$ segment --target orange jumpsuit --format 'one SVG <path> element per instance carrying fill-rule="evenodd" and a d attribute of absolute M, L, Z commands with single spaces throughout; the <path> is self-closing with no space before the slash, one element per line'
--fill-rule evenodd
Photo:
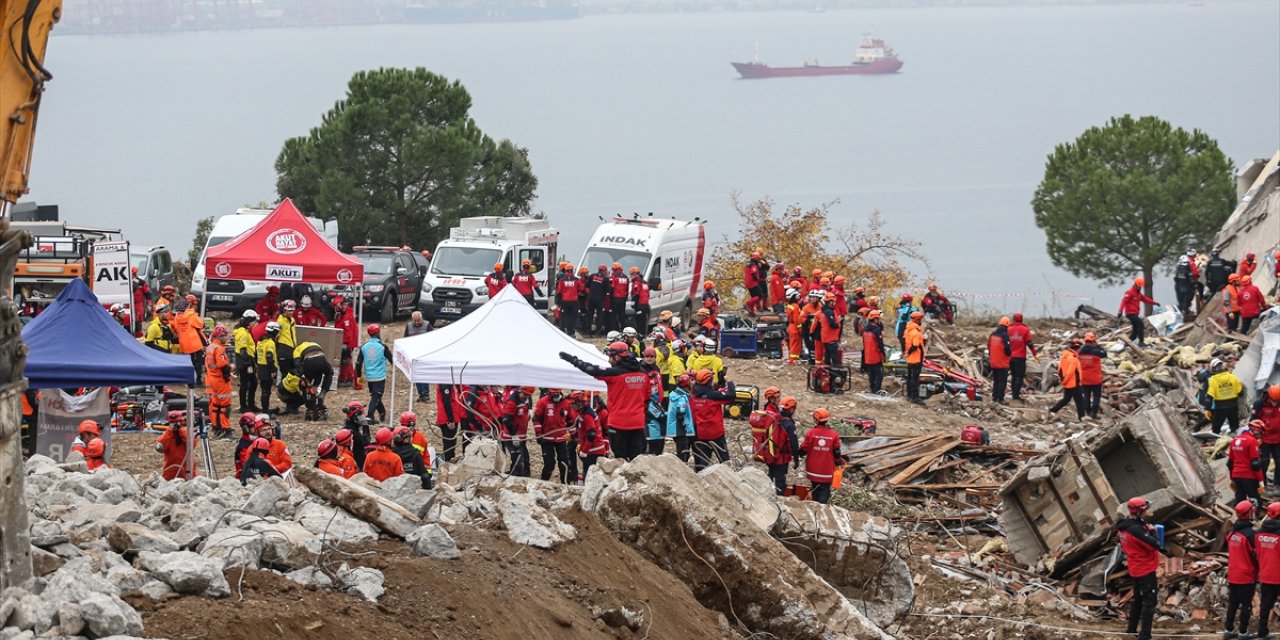
<path fill-rule="evenodd" d="M 228 376 L 230 371 L 230 361 L 225 348 L 219 341 L 212 341 L 205 351 L 205 371 L 206 393 L 209 400 L 210 425 L 216 430 L 225 431 L 230 429 L 229 413 L 233 395 L 230 380 Z"/>
<path fill-rule="evenodd" d="M 317 468 L 323 472 L 338 476 L 347 477 L 339 459 L 335 458 L 331 458 L 329 459 L 320 459 L 317 463 Z"/>
<path fill-rule="evenodd" d="M 164 480 L 172 480 L 183 475 L 183 468 L 186 457 L 186 439 L 187 430 L 184 426 L 178 430 L 178 434 L 172 429 L 166 430 L 156 441 L 156 449 L 162 453 L 162 476 Z"/>
<path fill-rule="evenodd" d="M 789 353 L 789 364 L 795 364 L 800 358 L 803 351 L 803 344 L 801 326 L 802 319 L 803 319 L 799 303 L 792 303 L 787 305 L 785 309 L 788 326 L 787 324 Z"/>
<path fill-rule="evenodd" d="M 817 317 L 821 312 L 821 304 L 817 302 L 808 302 L 801 307 L 800 315 L 804 328 L 813 339 L 814 347 L 813 345 L 812 361 L 816 363 L 821 363 L 823 356 L 823 350 L 817 338 Z"/>
<path fill-rule="evenodd" d="M 364 471 L 368 476 L 376 480 L 381 481 L 391 477 L 398 476 L 404 474 L 403 462 L 398 455 L 384 446 L 380 446 L 366 455 Z"/>
<path fill-rule="evenodd" d="M 283 474 L 292 468 L 292 459 L 290 454 L 284 441 L 279 439 L 272 439 L 270 443 L 270 449 L 265 458 L 280 474 Z"/>
<path fill-rule="evenodd" d="M 189 308 L 180 314 L 173 317 L 172 326 L 179 340 L 181 354 L 191 354 L 199 351 L 205 346 L 202 338 L 203 326 L 203 320 L 198 316 L 193 308 Z"/>
<path fill-rule="evenodd" d="M 339 447 L 338 460 L 342 470 L 342 474 L 344 478 L 350 478 L 360 471 L 358 467 L 351 451 L 343 447 Z"/>

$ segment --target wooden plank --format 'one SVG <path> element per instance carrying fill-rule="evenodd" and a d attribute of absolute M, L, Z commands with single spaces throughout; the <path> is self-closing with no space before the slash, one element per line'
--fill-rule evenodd
<path fill-rule="evenodd" d="M 894 487 L 901 490 L 906 489 L 910 489 L 926 491 L 949 491 L 953 490 L 970 491 L 993 491 L 998 489 L 1003 485 L 999 484 L 948 483 L 926 483 L 924 484 L 904 484 Z"/>
<path fill-rule="evenodd" d="M 912 478 L 937 458 L 961 444 L 959 440 L 952 441 L 943 443 L 925 454 L 918 460 L 888 480 L 891 486 L 896 486 Z"/>
<path fill-rule="evenodd" d="M 882 454 L 884 449 L 909 446 L 941 438 L 947 436 L 944 434 L 936 434 L 929 436 L 922 436 L 911 438 L 906 438 L 854 450 L 845 455 L 846 459 L 851 461 L 866 457 L 874 451 L 876 456 Z"/>

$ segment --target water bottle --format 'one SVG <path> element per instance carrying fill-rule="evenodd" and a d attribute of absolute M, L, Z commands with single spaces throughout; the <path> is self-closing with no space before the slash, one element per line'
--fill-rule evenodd
<path fill-rule="evenodd" d="M 1159 548 L 1163 549 L 1165 546 L 1165 526 L 1161 524 L 1154 525 L 1156 538 L 1158 543 Z"/>

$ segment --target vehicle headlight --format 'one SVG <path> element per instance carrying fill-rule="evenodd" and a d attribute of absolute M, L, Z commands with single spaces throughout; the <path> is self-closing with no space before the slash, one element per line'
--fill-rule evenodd
<path fill-rule="evenodd" d="M 488 290 L 487 286 L 482 286 L 475 288 L 474 293 L 480 296 L 485 296 L 488 294 Z"/>
<path fill-rule="evenodd" d="M 431 284 L 424 282 L 421 288 L 422 293 L 430 293 L 433 288 Z"/>
<path fill-rule="evenodd" d="M 365 287 L 367 291 L 373 293 L 377 293 L 382 291 L 386 287 L 381 284 L 375 284 L 373 285 L 369 285 Z"/>

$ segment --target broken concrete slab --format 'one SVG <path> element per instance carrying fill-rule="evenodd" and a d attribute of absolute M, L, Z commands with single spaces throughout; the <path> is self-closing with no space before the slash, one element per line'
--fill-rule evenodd
<path fill-rule="evenodd" d="M 548 510 L 538 505 L 534 493 L 519 493 L 505 489 L 499 491 L 498 509 L 510 539 L 518 544 L 528 545 L 544 549 L 551 549 L 565 542 L 576 539 L 576 529 L 560 520 Z"/>
<path fill-rule="evenodd" d="M 96 593 L 91 593 L 79 602 L 80 613 L 93 635 L 99 637 L 126 634 L 139 634 L 143 628 L 142 619 L 134 609 L 118 597 Z"/>
<path fill-rule="evenodd" d="M 473 478 L 499 474 L 503 471 L 500 451 L 497 441 L 485 438 L 471 441 L 466 446 L 464 455 L 456 462 L 446 463 L 440 466 L 439 482 L 459 487 L 465 482 Z"/>
<path fill-rule="evenodd" d="M 310 532 L 331 543 L 363 544 L 377 541 L 379 535 L 377 528 L 348 514 L 343 510 L 321 505 L 314 502 L 305 502 L 296 511 L 293 518 Z"/>
<path fill-rule="evenodd" d="M 313 468 L 303 466 L 294 468 L 295 476 L 300 482 L 317 495 L 342 508 L 356 517 L 375 526 L 384 531 L 402 539 L 423 523 L 418 517 L 397 504 L 378 495 L 365 487 L 344 478 L 323 472 Z"/>
<path fill-rule="evenodd" d="M 222 572 L 223 568 L 221 561 L 188 551 L 181 551 L 170 553 L 160 553 L 145 551 L 139 553 L 137 561 L 140 567 L 149 572 L 179 593 L 198 595 L 217 598 L 225 597 L 230 594 L 229 586 Z"/>
<path fill-rule="evenodd" d="M 272 515 L 276 510 L 278 503 L 286 499 L 289 495 L 288 486 L 282 478 L 269 478 L 258 484 L 253 493 L 241 507 L 245 511 L 261 517 Z"/>
<path fill-rule="evenodd" d="M 263 542 L 262 563 L 293 569 L 299 568 L 313 564 L 322 548 L 320 539 L 297 523 L 290 521 L 259 521 L 246 525 L 248 529 L 261 535 Z"/>
<path fill-rule="evenodd" d="M 849 638 L 889 640 L 889 636 L 834 587 L 798 559 L 796 555 L 737 510 L 738 498 L 727 494 L 723 484 L 705 482 L 675 456 L 642 456 L 608 474 L 599 472 L 606 485 L 596 493 L 588 485 L 583 496 L 583 506 L 590 504 L 602 523 L 623 542 L 686 583 L 704 606 L 739 618 L 751 631 L 800 640 L 833 640 Z"/>
<path fill-rule="evenodd" d="M 411 545 L 412 554 L 416 556 L 424 556 L 439 559 L 457 559 L 461 557 L 455 542 L 446 530 L 438 524 L 432 523 L 423 526 L 411 533 L 405 540 Z"/>
<path fill-rule="evenodd" d="M 222 527 L 210 534 L 199 546 L 199 554 L 221 561 L 223 569 L 242 566 L 256 568 L 260 566 L 261 557 L 266 545 L 263 535 L 257 532 L 248 531 L 234 527 Z"/>
<path fill-rule="evenodd" d="M 151 551 L 161 553 L 171 553 L 179 550 L 179 545 L 167 536 L 137 523 L 127 522 L 118 522 L 105 526 L 106 540 L 113 550 L 121 554 L 145 551 Z"/>
<path fill-rule="evenodd" d="M 383 573 L 376 569 L 366 567 L 350 568 L 344 563 L 338 570 L 337 575 L 343 586 L 343 590 L 349 594 L 359 596 L 370 602 L 375 602 L 385 591 Z"/>

